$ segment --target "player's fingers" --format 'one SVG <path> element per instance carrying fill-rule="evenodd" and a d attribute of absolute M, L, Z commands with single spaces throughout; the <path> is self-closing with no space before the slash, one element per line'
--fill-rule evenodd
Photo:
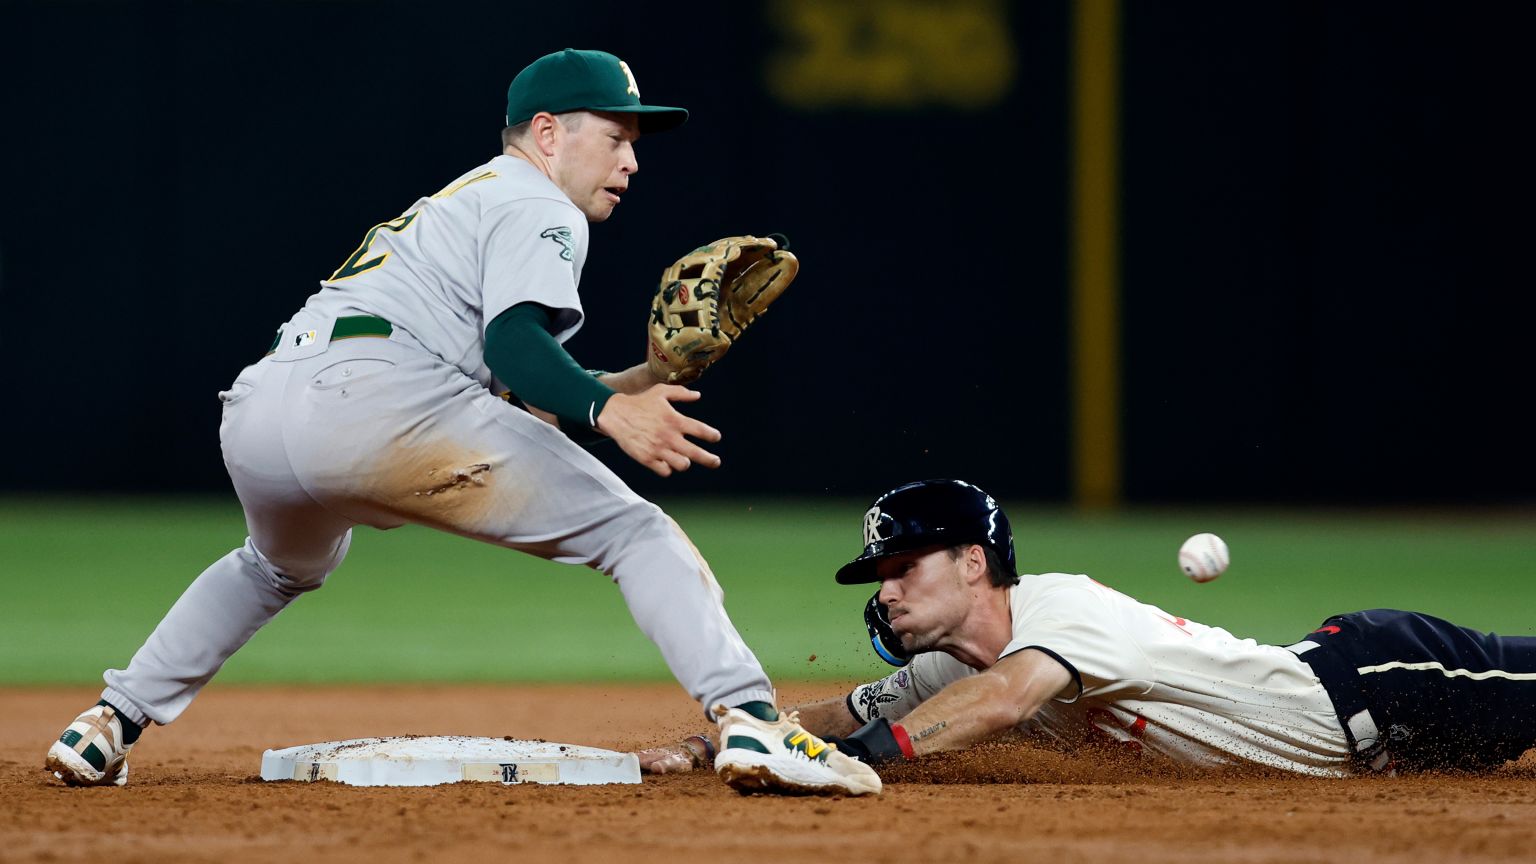
<path fill-rule="evenodd" d="M 670 401 L 677 402 L 693 402 L 701 398 L 702 393 L 679 385 L 661 385 L 659 389 L 664 397 Z"/>
<path fill-rule="evenodd" d="M 674 450 L 667 452 L 663 458 L 668 465 L 674 470 L 679 472 L 687 470 L 692 465 L 692 460 L 687 456 L 680 452 Z"/>
<path fill-rule="evenodd" d="M 706 468 L 718 468 L 721 463 L 720 457 L 691 442 L 687 442 L 678 449 L 693 463 Z"/>
<path fill-rule="evenodd" d="M 685 418 L 679 425 L 679 429 L 685 435 L 709 443 L 716 443 L 720 441 L 722 436 L 719 430 L 702 421 L 692 418 Z"/>
<path fill-rule="evenodd" d="M 686 758 L 678 754 L 662 753 L 651 751 L 637 751 L 637 756 L 641 770 L 646 773 L 663 774 L 682 769 L 679 762 Z"/>
<path fill-rule="evenodd" d="M 646 466 L 655 473 L 662 477 L 669 477 L 672 472 L 671 466 L 663 459 L 657 458 L 645 462 Z"/>
<path fill-rule="evenodd" d="M 692 759 L 688 754 L 674 753 L 668 753 L 652 760 L 647 764 L 641 765 L 647 772 L 657 774 L 690 772 L 695 768 Z"/>

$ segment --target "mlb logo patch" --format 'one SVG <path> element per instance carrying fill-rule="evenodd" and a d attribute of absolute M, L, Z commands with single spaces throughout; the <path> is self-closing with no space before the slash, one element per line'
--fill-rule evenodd
<path fill-rule="evenodd" d="M 294 347 L 302 347 L 310 345 L 316 341 L 317 335 L 317 330 L 310 330 L 297 333 L 294 337 Z"/>

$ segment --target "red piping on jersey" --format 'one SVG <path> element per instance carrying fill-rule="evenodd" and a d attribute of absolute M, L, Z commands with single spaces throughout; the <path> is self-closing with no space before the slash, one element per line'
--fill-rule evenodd
<path fill-rule="evenodd" d="M 1158 618 L 1174 627 L 1187 636 L 1194 635 L 1184 627 L 1188 623 L 1187 619 L 1180 617 L 1169 618 L 1162 615 L 1157 615 Z"/>
<path fill-rule="evenodd" d="M 1088 710 L 1086 718 L 1089 724 L 1089 739 L 1107 744 L 1121 746 L 1132 752 L 1140 753 L 1144 750 L 1141 741 L 1149 724 L 1145 717 L 1131 712 L 1136 719 L 1128 725 L 1120 723 L 1113 713 L 1106 709 L 1094 707 Z M 1126 736 L 1122 739 L 1111 733 L 1110 728 Z"/>

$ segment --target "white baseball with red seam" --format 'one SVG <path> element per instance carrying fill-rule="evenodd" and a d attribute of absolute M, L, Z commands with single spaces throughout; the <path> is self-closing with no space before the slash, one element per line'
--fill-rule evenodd
<path fill-rule="evenodd" d="M 1230 554 L 1226 543 L 1217 535 L 1210 533 L 1201 533 L 1190 537 L 1182 545 L 1179 552 L 1179 564 L 1184 573 L 1196 582 L 1202 583 L 1214 580 L 1226 570 L 1230 563 Z"/>

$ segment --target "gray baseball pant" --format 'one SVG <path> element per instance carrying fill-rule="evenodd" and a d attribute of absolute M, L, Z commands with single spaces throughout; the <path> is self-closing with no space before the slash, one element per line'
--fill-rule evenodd
<path fill-rule="evenodd" d="M 207 568 L 186 590 L 123 670 L 107 670 L 103 697 L 136 722 L 168 723 L 178 717 L 233 653 L 298 595 L 317 588 L 343 562 L 355 524 L 387 529 L 408 523 L 421 524 L 557 561 L 594 567 L 616 581 L 638 626 L 657 646 L 676 680 L 707 710 L 712 705 L 774 700 L 771 683 L 724 611 L 722 591 L 706 562 L 672 519 L 638 496 L 603 464 L 556 429 L 495 397 L 462 371 L 396 338 L 356 338 L 331 343 L 319 354 L 285 361 L 282 351 L 245 369 L 222 398 L 223 416 L 220 433 L 225 463 L 244 511 L 250 536 L 245 543 Z"/>

